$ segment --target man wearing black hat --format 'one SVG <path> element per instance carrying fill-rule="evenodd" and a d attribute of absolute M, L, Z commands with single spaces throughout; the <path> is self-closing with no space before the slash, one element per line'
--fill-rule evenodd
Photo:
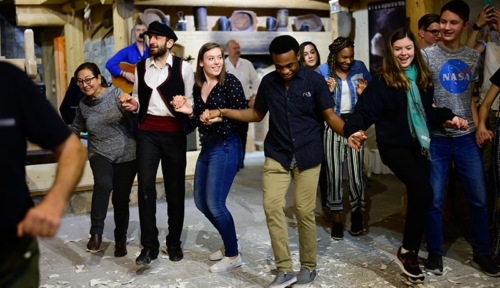
<path fill-rule="evenodd" d="M 180 261 L 183 257 L 180 239 L 183 227 L 184 213 L 185 177 L 187 142 L 183 121 L 189 116 L 176 112 L 170 103 L 174 95 L 184 95 L 192 101 L 192 90 L 194 83 L 194 74 L 191 66 L 180 58 L 171 55 L 170 50 L 178 38 L 172 29 L 168 26 L 159 22 L 152 22 L 144 34 L 149 36 L 149 58 L 141 61 L 137 64 L 135 72 L 135 79 L 132 97 L 125 95 L 119 100 L 125 109 L 131 111 L 137 111 L 139 118 L 139 129 L 137 137 L 138 184 L 138 201 L 141 231 L 141 243 L 143 248 L 136 260 L 136 265 L 146 265 L 158 257 L 159 251 L 158 230 L 156 226 L 156 173 L 161 159 L 165 193 L 168 206 L 168 234 L 166 238 L 167 251 L 171 261 Z"/>

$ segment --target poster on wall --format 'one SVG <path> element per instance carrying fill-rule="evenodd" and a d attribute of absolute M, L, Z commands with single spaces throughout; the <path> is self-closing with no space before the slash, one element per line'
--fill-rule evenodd
<path fill-rule="evenodd" d="M 369 36 L 369 44 L 370 48 L 369 59 L 370 66 L 369 70 L 372 75 L 378 72 L 381 66 L 387 43 L 391 34 L 396 30 L 406 25 L 406 12 L 405 1 L 383 1 L 379 2 L 373 2 L 368 4 Z"/>

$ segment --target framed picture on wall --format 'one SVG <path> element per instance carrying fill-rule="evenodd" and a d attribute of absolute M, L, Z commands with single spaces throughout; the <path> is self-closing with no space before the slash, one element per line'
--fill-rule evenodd
<path fill-rule="evenodd" d="M 406 8 L 405 1 L 382 1 L 380 2 L 373 2 L 368 4 L 369 38 L 369 69 L 371 74 L 377 73 L 382 65 L 383 58 L 388 40 L 391 34 L 396 30 L 406 25 Z"/>

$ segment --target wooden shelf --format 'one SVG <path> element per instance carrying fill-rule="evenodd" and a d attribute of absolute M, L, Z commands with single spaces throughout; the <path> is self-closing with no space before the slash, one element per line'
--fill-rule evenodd
<path fill-rule="evenodd" d="M 207 42 L 214 42 L 224 46 L 229 40 L 234 39 L 240 43 L 242 54 L 269 54 L 268 49 L 269 43 L 276 37 L 280 35 L 290 35 L 297 39 L 299 43 L 306 41 L 314 41 L 318 47 L 320 47 L 318 42 L 321 39 L 326 39 L 326 48 L 331 42 L 331 32 L 327 31 L 319 32 L 285 31 L 260 31 L 250 32 L 228 31 L 175 31 L 179 39 L 176 43 L 185 47 L 195 47 L 197 49 Z M 187 54 L 195 56 L 194 51 L 191 51 Z"/>

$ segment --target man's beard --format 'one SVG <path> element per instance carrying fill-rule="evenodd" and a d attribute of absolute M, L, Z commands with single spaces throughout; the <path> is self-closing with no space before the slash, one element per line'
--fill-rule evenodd
<path fill-rule="evenodd" d="M 157 50 L 154 53 L 151 49 L 153 49 L 150 47 L 150 56 L 153 56 L 155 59 L 163 56 L 168 52 L 166 44 L 162 46 L 158 46 Z"/>

